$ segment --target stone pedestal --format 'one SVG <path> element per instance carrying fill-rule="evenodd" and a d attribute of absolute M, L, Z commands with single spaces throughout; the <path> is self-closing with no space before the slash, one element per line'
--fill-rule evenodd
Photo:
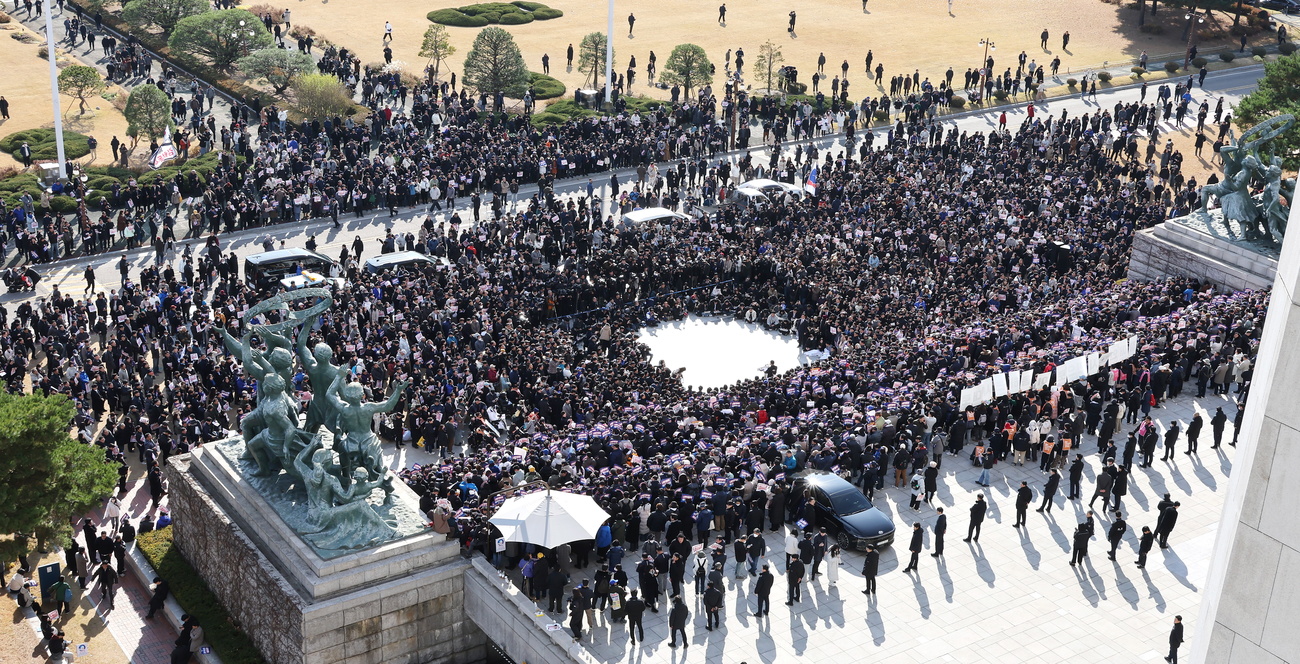
<path fill-rule="evenodd" d="M 1264 289 L 1272 285 L 1277 269 L 1277 261 L 1275 257 L 1247 243 L 1228 240 L 1199 230 L 1193 225 L 1175 220 L 1170 220 L 1149 229 L 1138 231 L 1134 237 L 1128 277 L 1140 281 L 1151 281 L 1173 277 L 1194 277 L 1227 290 Z"/>
<path fill-rule="evenodd" d="M 431 530 L 327 560 L 300 539 L 222 454 L 209 447 L 170 460 L 167 469 L 176 545 L 234 618 L 239 620 L 264 657 L 273 664 L 420 664 L 431 662 L 458 664 L 484 661 L 486 637 L 466 616 L 464 605 L 464 573 L 468 563 L 458 555 L 458 545 Z M 399 481 L 399 500 L 413 500 L 413 493 Z"/>

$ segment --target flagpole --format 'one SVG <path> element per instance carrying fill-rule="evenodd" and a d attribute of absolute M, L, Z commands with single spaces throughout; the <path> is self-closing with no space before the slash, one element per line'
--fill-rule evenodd
<path fill-rule="evenodd" d="M 56 50 L 52 17 L 52 0 L 43 0 L 44 4 L 46 41 L 53 109 L 57 157 L 59 169 L 58 178 L 62 180 L 68 177 L 63 132 L 60 96 L 58 86 L 58 70 L 56 60 Z"/>

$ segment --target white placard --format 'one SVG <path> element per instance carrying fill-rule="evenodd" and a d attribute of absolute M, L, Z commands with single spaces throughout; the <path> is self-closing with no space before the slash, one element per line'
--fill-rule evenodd
<path fill-rule="evenodd" d="M 1048 386 L 1050 383 L 1052 375 L 1049 371 L 1048 373 L 1040 373 L 1035 376 L 1034 381 L 1034 389 L 1040 390 Z"/>
<path fill-rule="evenodd" d="M 989 378 L 991 384 L 993 396 L 998 398 L 1007 396 L 1008 392 L 1008 383 L 1006 374 L 999 373 L 994 375 Z"/>
<path fill-rule="evenodd" d="M 1090 376 L 1100 373 L 1101 369 L 1101 354 L 1097 352 L 1094 352 L 1087 355 L 1085 358 L 1087 374 Z"/>
<path fill-rule="evenodd" d="M 1088 375 L 1087 366 L 1087 362 L 1085 357 L 1074 357 L 1066 361 L 1064 365 L 1064 372 L 1067 382 L 1084 378 Z"/>
<path fill-rule="evenodd" d="M 1020 372 L 1020 382 L 1022 391 L 1027 391 L 1033 388 L 1033 370 L 1025 370 Z"/>

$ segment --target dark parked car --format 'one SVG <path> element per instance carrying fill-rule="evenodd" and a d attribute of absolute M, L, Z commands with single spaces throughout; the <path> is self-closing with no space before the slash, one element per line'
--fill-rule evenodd
<path fill-rule="evenodd" d="M 1258 0 L 1254 6 L 1280 11 L 1287 15 L 1300 14 L 1300 3 L 1296 0 Z"/>
<path fill-rule="evenodd" d="M 878 548 L 892 544 L 895 534 L 895 527 L 891 518 L 873 506 L 869 499 L 856 487 L 837 475 L 820 471 L 813 471 L 795 481 L 792 496 L 803 496 L 805 491 L 810 491 L 817 504 L 817 525 L 826 527 L 829 534 L 834 535 L 838 544 L 845 550 L 864 550 L 868 544 Z"/>

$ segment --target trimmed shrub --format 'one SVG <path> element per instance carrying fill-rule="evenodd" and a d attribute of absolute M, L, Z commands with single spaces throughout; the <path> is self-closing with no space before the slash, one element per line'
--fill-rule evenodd
<path fill-rule="evenodd" d="M 878 109 L 875 113 L 875 119 L 879 121 L 885 121 L 889 119 L 889 112 L 884 109 Z"/>
<path fill-rule="evenodd" d="M 1194 67 L 1199 68 L 1204 66 L 1208 64 L 1208 59 L 1202 56 L 1198 56 L 1192 59 L 1191 63 Z"/>
<path fill-rule="evenodd" d="M 963 96 L 959 95 L 954 95 L 949 98 L 948 102 L 951 107 L 959 109 L 964 107 L 966 105 L 967 101 Z"/>
<path fill-rule="evenodd" d="M 486 18 L 479 16 L 471 16 L 463 13 L 456 9 L 442 9 L 432 11 L 427 14 L 427 19 L 432 22 L 455 27 L 484 27 L 489 23 Z"/>
<path fill-rule="evenodd" d="M 545 109 L 544 114 L 551 114 L 560 116 L 566 119 L 577 117 L 588 117 L 597 115 L 596 111 L 582 107 L 572 100 L 562 100 L 552 104 Z"/>
<path fill-rule="evenodd" d="M 1231 52 L 1224 52 L 1217 55 L 1221 61 L 1226 63 L 1231 62 L 1236 58 L 1235 54 Z"/>
<path fill-rule="evenodd" d="M 664 104 L 661 101 L 647 97 L 641 96 L 625 96 L 622 98 L 626 106 L 627 110 L 639 114 L 644 114 L 658 109 Z"/>
<path fill-rule="evenodd" d="M 1004 101 L 1009 97 L 1009 93 L 1005 90 L 994 90 L 992 95 L 996 100 L 1000 101 Z"/>
<path fill-rule="evenodd" d="M 1148 72 L 1145 68 L 1139 66 L 1135 66 L 1131 68 L 1132 74 L 1136 77 L 1140 77 Z"/>
<path fill-rule="evenodd" d="M 1169 61 L 1163 64 L 1163 68 L 1168 72 L 1172 74 L 1177 72 L 1181 68 L 1181 64 L 1175 61 Z"/>
<path fill-rule="evenodd" d="M 1073 88 L 1077 86 L 1079 82 L 1076 78 L 1068 78 L 1066 81 L 1068 87 Z"/>
<path fill-rule="evenodd" d="M 1112 79 L 1112 75 L 1106 71 L 1102 71 L 1097 73 L 1097 80 L 1098 80 L 1104 83 L 1108 82 Z"/>
<path fill-rule="evenodd" d="M 1262 46 L 1253 46 L 1251 50 L 1252 55 L 1261 57 L 1266 56 L 1268 52 L 1266 48 Z"/>
<path fill-rule="evenodd" d="M 49 128 L 40 128 L 21 131 L 11 134 L 0 140 L 0 151 L 10 153 L 16 157 L 23 142 L 28 142 L 33 160 L 48 160 L 57 159 L 57 150 L 54 130 Z M 86 135 L 66 130 L 63 134 L 66 159 L 75 159 L 84 156 L 90 152 Z"/>
<path fill-rule="evenodd" d="M 548 112 L 543 112 L 532 116 L 531 120 L 532 124 L 539 127 L 560 124 L 569 119 L 564 116 Z"/>
<path fill-rule="evenodd" d="M 1282 43 L 1278 45 L 1278 49 L 1281 54 L 1285 55 L 1289 55 L 1296 52 L 1297 48 L 1296 44 L 1292 42 L 1288 41 Z"/>
<path fill-rule="evenodd" d="M 533 13 L 521 13 L 517 12 L 504 14 L 500 16 L 498 23 L 505 25 L 518 25 L 530 23 L 535 19 Z"/>
<path fill-rule="evenodd" d="M 172 595 L 187 613 L 195 617 L 203 627 L 205 637 L 223 661 L 229 664 L 264 664 L 264 661 L 246 634 L 234 626 L 226 610 L 173 543 L 172 528 L 168 527 L 139 535 L 136 540 L 142 553 L 161 578 L 168 580 Z"/>
<path fill-rule="evenodd" d="M 533 90 L 535 100 L 542 100 L 553 99 L 564 95 L 566 91 L 566 87 L 563 83 L 552 77 L 536 72 L 530 72 L 530 85 Z"/>
<path fill-rule="evenodd" d="M 431 22 L 458 27 L 481 27 L 492 24 L 513 25 L 527 24 L 535 20 L 547 20 L 557 18 L 563 15 L 562 11 L 549 8 L 542 3 L 522 0 L 512 3 L 498 2 L 482 3 L 458 7 L 435 10 L 428 13 L 427 17 Z"/>

